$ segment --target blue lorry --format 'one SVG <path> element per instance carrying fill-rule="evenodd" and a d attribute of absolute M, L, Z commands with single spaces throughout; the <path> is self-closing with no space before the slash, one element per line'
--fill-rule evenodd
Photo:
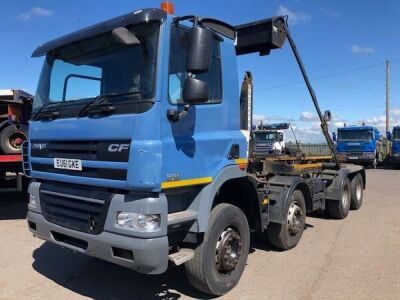
<path fill-rule="evenodd" d="M 281 249 L 296 247 L 304 230 L 307 213 L 326 208 L 332 217 L 342 219 L 348 215 L 350 208 L 360 209 L 366 181 L 364 168 L 353 165 L 342 166 L 338 160 L 322 164 L 315 171 L 306 163 L 300 173 L 298 167 L 271 172 L 260 164 L 250 167 L 249 138 L 251 134 L 252 88 L 246 75 L 240 91 L 236 56 L 251 53 L 268 54 L 288 40 L 310 92 L 322 124 L 323 133 L 329 137 L 327 126 L 330 114 L 322 114 L 283 16 L 235 26 L 214 19 L 191 16 L 175 17 L 159 9 L 143 9 L 77 31 L 38 47 L 33 53 L 34 57 L 45 56 L 33 108 L 28 142 L 24 148 L 24 169 L 31 178 L 29 187 L 28 226 L 33 235 L 61 246 L 148 274 L 164 273 L 170 262 L 177 265 L 184 264 L 189 281 L 195 288 L 212 295 L 224 295 L 237 284 L 245 267 L 249 251 L 251 231 L 267 232 L 272 244 Z"/>
<path fill-rule="evenodd" d="M 393 129 L 392 133 L 389 137 L 392 143 L 391 147 L 390 158 L 390 162 L 397 165 L 400 164 L 400 126 L 394 126 Z"/>
<path fill-rule="evenodd" d="M 342 161 L 371 166 L 371 167 L 375 168 L 385 160 L 389 152 L 387 139 L 380 132 L 376 127 L 363 125 L 359 126 L 355 125 L 340 127 L 337 131 L 337 138 L 336 149 L 339 157 Z"/>

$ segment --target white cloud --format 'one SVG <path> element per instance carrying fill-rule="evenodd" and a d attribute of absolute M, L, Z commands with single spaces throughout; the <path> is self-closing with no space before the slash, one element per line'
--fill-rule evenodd
<path fill-rule="evenodd" d="M 315 114 L 311 112 L 305 111 L 306 112 L 302 112 L 299 118 L 300 121 L 305 122 L 314 122 L 319 120 L 318 116 Z"/>
<path fill-rule="evenodd" d="M 253 114 L 253 125 L 259 125 L 262 123 L 260 122 L 266 123 L 267 119 L 267 117 L 265 115 L 261 114 Z"/>
<path fill-rule="evenodd" d="M 34 7 L 23 13 L 18 16 L 18 19 L 25 21 L 26 21 L 32 18 L 33 17 L 39 16 L 40 17 L 46 16 L 50 16 L 54 14 L 54 12 L 55 11 L 44 8 L 38 7 Z"/>
<path fill-rule="evenodd" d="M 357 45 L 353 44 L 355 45 L 350 46 L 352 47 L 350 48 L 353 53 L 360 54 L 373 54 L 375 53 L 375 49 L 371 47 L 365 47 Z"/>
<path fill-rule="evenodd" d="M 386 129 L 386 115 L 381 115 L 366 119 L 361 119 L 356 122 L 360 125 L 364 123 L 367 125 L 374 126 L 378 128 L 382 133 L 385 133 Z M 394 109 L 390 111 L 390 120 L 389 118 L 391 130 L 392 127 L 400 124 L 400 109 Z"/>
<path fill-rule="evenodd" d="M 392 115 L 395 117 L 399 117 L 400 119 L 400 109 L 395 109 L 393 110 L 392 111 Z"/>
<path fill-rule="evenodd" d="M 334 10 L 321 7 L 320 6 L 320 10 L 323 14 L 328 16 L 337 18 L 340 17 L 339 13 L 338 13 Z"/>
<path fill-rule="evenodd" d="M 288 16 L 288 21 L 291 25 L 295 25 L 309 21 L 311 18 L 312 17 L 308 14 L 302 11 L 295 11 L 291 10 L 286 7 L 282 5 L 279 5 L 278 9 L 276 14 L 280 16 Z"/>

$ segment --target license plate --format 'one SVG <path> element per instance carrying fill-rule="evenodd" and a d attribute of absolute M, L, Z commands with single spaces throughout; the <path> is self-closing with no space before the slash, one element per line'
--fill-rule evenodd
<path fill-rule="evenodd" d="M 54 168 L 61 169 L 74 170 L 78 171 L 82 171 L 82 165 L 81 160 L 75 159 L 74 159 L 55 158 L 54 159 Z"/>
<path fill-rule="evenodd" d="M 354 156 L 350 156 L 349 158 L 353 160 L 358 160 L 358 157 Z"/>

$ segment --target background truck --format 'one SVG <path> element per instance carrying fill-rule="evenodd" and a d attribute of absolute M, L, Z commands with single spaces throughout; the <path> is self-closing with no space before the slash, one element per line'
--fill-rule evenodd
<path fill-rule="evenodd" d="M 270 155 L 280 155 L 284 154 L 286 149 L 285 146 L 284 132 L 281 131 L 291 128 L 291 124 L 287 123 L 267 124 L 265 125 L 261 123 L 257 128 L 252 130 L 251 138 L 250 143 L 251 155 L 254 157 L 264 157 Z"/>
<path fill-rule="evenodd" d="M 143 9 L 91 26 L 44 44 L 34 51 L 33 57 L 46 55 L 34 103 L 26 158 L 32 179 L 29 188 L 30 198 L 27 217 L 29 229 L 37 237 L 76 251 L 90 255 L 148 274 L 165 272 L 170 261 L 176 265 L 185 264 L 186 273 L 192 285 L 203 292 L 214 295 L 224 295 L 237 284 L 245 268 L 249 251 L 251 231 L 267 232 L 272 244 L 281 249 L 290 249 L 297 245 L 303 233 L 307 213 L 326 208 L 334 218 L 346 218 L 350 208 L 360 209 L 366 181 L 364 168 L 353 165 L 340 165 L 328 132 L 329 113 L 322 114 L 284 17 L 277 17 L 235 26 L 214 19 L 192 16 L 174 17 L 159 9 Z M 323 131 L 333 152 L 334 161 L 326 163 L 293 160 L 253 165 L 249 160 L 249 138 L 251 134 L 252 85 L 245 78 L 240 91 L 237 73 L 237 56 L 252 53 L 269 54 L 271 50 L 281 47 L 287 38 L 294 53 L 320 118 Z"/>
<path fill-rule="evenodd" d="M 27 138 L 27 126 L 31 111 L 33 97 L 28 93 L 21 90 L 3 89 L 0 92 L 0 192 L 19 191 L 23 191 L 22 160 L 22 151 L 23 143 Z"/>
<path fill-rule="evenodd" d="M 26 125 L 30 117 L 33 97 L 28 93 L 21 90 L 5 89 L 0 89 L 0 154 L 21 154 L 22 148 L 22 144 L 27 138 L 27 127 Z"/>
<path fill-rule="evenodd" d="M 390 162 L 397 165 L 400 164 L 400 126 L 394 126 L 391 134 L 389 134 L 388 139 L 389 140 L 391 141 L 391 145 L 390 158 L 389 157 Z"/>
<path fill-rule="evenodd" d="M 346 126 L 338 129 L 337 134 L 336 150 L 340 159 L 345 162 L 350 162 L 358 164 L 368 165 L 374 168 L 385 160 L 389 153 L 390 149 L 389 143 L 376 127 L 363 125 L 361 126 L 351 125 L 353 126 Z"/>

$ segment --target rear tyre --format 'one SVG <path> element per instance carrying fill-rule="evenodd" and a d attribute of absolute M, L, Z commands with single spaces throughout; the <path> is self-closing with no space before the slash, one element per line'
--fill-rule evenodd
<path fill-rule="evenodd" d="M 201 291 L 208 294 L 220 296 L 228 292 L 236 286 L 240 279 L 245 267 L 247 260 L 250 242 L 250 236 L 248 222 L 242 210 L 235 206 L 224 203 L 218 205 L 212 210 L 208 225 L 208 229 L 201 244 L 195 250 L 195 255 L 193 259 L 185 263 L 185 268 L 188 279 L 192 286 Z"/>
<path fill-rule="evenodd" d="M 303 194 L 300 190 L 295 190 L 291 195 L 286 207 L 285 211 L 286 219 L 284 224 L 273 223 L 269 224 L 267 232 L 270 242 L 276 247 L 283 250 L 291 249 L 297 245 L 301 237 L 304 230 L 305 224 L 306 209 L 305 208 L 305 202 Z"/>
<path fill-rule="evenodd" d="M 10 125 L 2 130 L 0 134 L 0 148 L 3 153 L 8 154 L 20 154 L 22 151 L 22 143 L 26 140 L 26 136 L 25 132 L 19 129 L 18 129 L 16 125 Z"/>
<path fill-rule="evenodd" d="M 356 210 L 357 210 L 362 206 L 363 196 L 363 191 L 364 187 L 363 180 L 361 174 L 357 174 L 351 181 L 351 209 Z"/>
<path fill-rule="evenodd" d="M 351 203 L 351 191 L 350 182 L 348 178 L 346 177 L 343 181 L 341 188 L 340 200 L 329 200 L 327 201 L 329 214 L 333 217 L 338 219 L 342 219 L 346 218 L 349 212 Z"/>

